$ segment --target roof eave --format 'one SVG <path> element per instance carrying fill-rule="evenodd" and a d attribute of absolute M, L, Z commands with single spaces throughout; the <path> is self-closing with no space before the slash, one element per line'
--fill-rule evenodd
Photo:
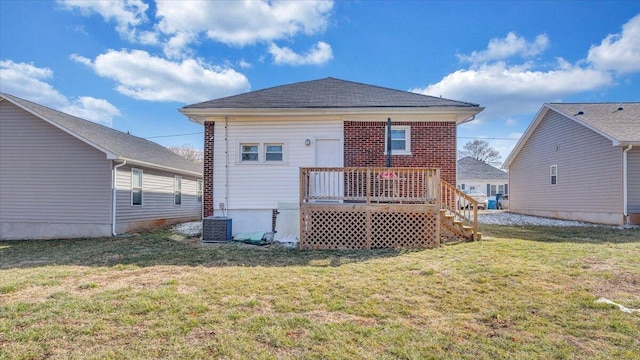
<path fill-rule="evenodd" d="M 401 115 L 424 114 L 456 114 L 456 123 L 460 124 L 472 121 L 478 113 L 485 109 L 482 107 L 474 106 L 468 107 L 378 107 L 348 108 L 236 108 L 182 108 L 178 110 L 192 121 L 201 124 L 202 124 L 209 118 L 230 116 L 234 117 L 243 116 L 267 117 L 282 116 L 306 116 L 329 115 L 383 115 L 396 114 Z"/>
<path fill-rule="evenodd" d="M 189 170 L 182 169 L 164 166 L 139 160 L 122 157 L 117 158 L 112 160 L 119 160 L 126 161 L 128 164 L 141 166 L 165 171 L 180 174 L 190 175 L 198 177 L 202 177 L 204 173 L 200 172 L 196 172 Z"/>

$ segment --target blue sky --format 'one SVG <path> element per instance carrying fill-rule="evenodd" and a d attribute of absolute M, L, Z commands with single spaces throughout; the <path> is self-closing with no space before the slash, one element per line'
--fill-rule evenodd
<path fill-rule="evenodd" d="M 640 1 L 248 1 L 162 1 L 140 0 L 116 1 L 55 1 L 1 0 L 0 5 L 0 90 L 169 146 L 186 144 L 202 148 L 202 127 L 187 120 L 177 109 L 188 104 L 283 84 L 330 77 L 477 103 L 486 108 L 473 122 L 458 127 L 458 147 L 476 138 L 486 139 L 505 158 L 544 102 L 601 102 L 640 101 Z"/>

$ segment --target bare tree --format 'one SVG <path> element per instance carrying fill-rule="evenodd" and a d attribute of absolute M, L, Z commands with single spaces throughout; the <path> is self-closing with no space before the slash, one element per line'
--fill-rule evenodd
<path fill-rule="evenodd" d="M 499 151 L 491 147 L 487 141 L 481 140 L 475 140 L 466 143 L 463 147 L 463 150 L 459 151 L 459 158 L 469 156 L 476 159 L 486 163 L 492 165 L 496 166 L 501 164 L 501 157 Z"/>
<path fill-rule="evenodd" d="M 180 146 L 169 146 L 168 149 L 194 163 L 198 165 L 203 165 L 203 150 L 195 148 L 189 144 L 184 144 Z"/>

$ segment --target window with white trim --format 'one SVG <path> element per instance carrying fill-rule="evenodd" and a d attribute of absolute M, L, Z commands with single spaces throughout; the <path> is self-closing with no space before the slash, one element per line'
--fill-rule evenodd
<path fill-rule="evenodd" d="M 174 178 L 174 205 L 181 205 L 182 195 L 182 177 L 177 175 Z"/>
<path fill-rule="evenodd" d="M 197 186 L 196 191 L 197 197 L 197 201 L 198 203 L 202 203 L 203 199 L 203 180 L 199 180 L 199 178 L 196 183 Z"/>
<path fill-rule="evenodd" d="M 139 169 L 131 168 L 131 206 L 142 206 L 142 194 L 143 174 L 143 170 Z"/>
<path fill-rule="evenodd" d="M 410 126 L 395 126 L 391 125 L 391 151 L 392 155 L 411 155 L 411 135 Z M 388 128 L 385 127 L 385 154 L 387 150 L 387 138 Z"/>
<path fill-rule="evenodd" d="M 238 162 L 240 163 L 252 164 L 282 164 L 286 162 L 286 144 L 283 142 L 276 142 L 240 142 Z"/>
<path fill-rule="evenodd" d="M 551 165 L 550 170 L 550 181 L 551 185 L 556 185 L 557 183 L 557 165 Z"/>
<path fill-rule="evenodd" d="M 265 149 L 264 154 L 265 152 L 265 162 L 282 162 L 283 160 L 283 145 L 281 144 L 265 144 L 264 149 Z"/>
<path fill-rule="evenodd" d="M 490 185 L 490 192 L 489 196 L 495 196 L 497 192 L 496 193 L 497 189 L 496 185 Z"/>
<path fill-rule="evenodd" d="M 241 144 L 241 162 L 258 162 L 259 158 L 259 145 L 257 144 Z"/>

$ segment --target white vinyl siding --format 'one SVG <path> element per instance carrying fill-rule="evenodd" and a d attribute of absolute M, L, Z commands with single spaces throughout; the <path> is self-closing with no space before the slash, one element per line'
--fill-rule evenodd
<path fill-rule="evenodd" d="M 305 146 L 305 139 L 343 139 L 343 122 L 339 120 L 318 120 L 314 122 L 307 119 L 297 120 L 248 121 L 237 121 L 229 122 L 227 128 L 229 143 L 225 146 L 225 133 L 224 122 L 215 122 L 214 159 L 214 202 L 216 211 L 221 203 L 225 203 L 226 208 L 231 210 L 264 209 L 275 209 L 278 202 L 298 203 L 299 193 L 299 168 L 315 166 L 315 141 L 311 141 L 311 146 Z M 264 152 L 266 144 L 283 144 L 283 161 L 264 162 L 264 154 L 260 161 L 251 164 L 239 163 L 241 144 L 260 144 L 259 148 Z M 229 150 L 225 160 L 225 149 Z M 224 174 L 227 168 L 229 174 Z M 228 201 L 224 200 L 228 195 Z"/>
<path fill-rule="evenodd" d="M 612 146 L 612 142 L 591 130 L 550 110 L 540 122 L 509 168 L 510 180 L 510 209 L 515 212 L 527 212 L 572 213 L 622 214 L 622 157 L 621 148 Z M 550 165 L 557 165 L 558 176 L 556 185 L 550 186 Z"/>
<path fill-rule="evenodd" d="M 105 154 L 67 133 L 12 104 L 8 101 L 0 101 L 0 181 L 0 224 L 19 223 L 68 224 L 87 224 L 95 227 L 102 226 L 109 226 L 111 213 L 111 161 L 107 160 Z"/>
<path fill-rule="evenodd" d="M 198 202 L 197 184 L 200 178 L 185 175 L 181 175 L 181 206 L 175 206 L 175 173 L 167 172 L 151 168 L 143 167 L 143 184 L 144 206 L 130 206 L 131 172 L 131 166 L 126 165 L 117 169 L 117 210 L 116 215 L 118 224 L 140 221 L 165 220 L 187 218 L 200 218 L 202 202 Z"/>

